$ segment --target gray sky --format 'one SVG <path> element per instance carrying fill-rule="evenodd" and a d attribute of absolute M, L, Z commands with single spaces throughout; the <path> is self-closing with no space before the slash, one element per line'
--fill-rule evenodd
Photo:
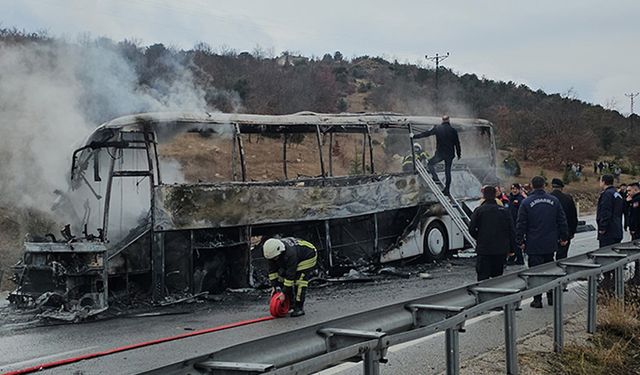
<path fill-rule="evenodd" d="M 74 40 L 79 34 L 89 33 L 93 36 L 106 36 L 116 40 L 136 39 L 145 44 L 161 43 L 187 49 L 202 41 L 214 47 L 225 45 L 239 51 L 252 50 L 258 45 L 277 54 L 285 50 L 318 56 L 339 50 L 347 57 L 367 55 L 426 65 L 423 55 L 450 52 L 451 56 L 443 64 L 459 73 L 473 73 L 493 79 L 518 82 L 551 93 L 566 93 L 571 89 L 576 98 L 617 109 L 628 115 L 630 101 L 623 94 L 640 91 L 638 38 L 640 34 L 640 1 L 550 0 L 524 1 L 505 0 L 413 1 L 403 0 L 339 1 L 217 0 L 0 0 L 0 26 L 37 30 L 46 30 L 52 35 Z M 638 97 L 635 113 L 640 113 L 640 97 Z"/>

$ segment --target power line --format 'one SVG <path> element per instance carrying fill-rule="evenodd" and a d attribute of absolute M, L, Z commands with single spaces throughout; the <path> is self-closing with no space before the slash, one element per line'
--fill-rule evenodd
<path fill-rule="evenodd" d="M 634 100 L 640 93 L 638 92 L 634 92 L 636 93 L 625 93 L 625 97 L 626 96 L 630 98 L 630 115 L 631 117 L 634 113 Z"/>
<path fill-rule="evenodd" d="M 450 52 L 447 52 L 446 55 L 440 55 L 437 53 L 433 56 L 429 57 L 429 55 L 425 55 L 425 59 L 433 61 L 435 61 L 436 66 L 435 73 L 435 87 L 437 91 L 438 89 L 438 76 L 439 66 L 440 62 L 444 60 L 450 56 Z"/>
<path fill-rule="evenodd" d="M 435 109 L 437 113 L 439 110 L 439 100 L 438 85 L 439 67 L 440 63 L 450 56 L 450 52 L 447 52 L 446 55 L 440 55 L 437 53 L 433 56 L 425 55 L 425 59 L 433 61 L 435 61 L 436 66 L 435 71 Z"/>

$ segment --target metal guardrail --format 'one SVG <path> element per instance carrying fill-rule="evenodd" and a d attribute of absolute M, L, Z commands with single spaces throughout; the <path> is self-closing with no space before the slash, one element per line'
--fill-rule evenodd
<path fill-rule="evenodd" d="M 542 265 L 425 297 L 383 307 L 225 348 L 209 354 L 189 359 L 150 371 L 145 374 L 270 374 L 310 374 L 346 361 L 363 360 L 363 374 L 378 375 L 389 347 L 444 331 L 447 374 L 459 374 L 459 331 L 467 320 L 499 308 L 503 308 L 505 332 L 506 374 L 518 374 L 516 343 L 516 307 L 524 299 L 553 289 L 554 329 L 554 350 L 559 353 L 563 347 L 563 287 L 573 281 L 588 279 L 587 332 L 596 333 L 596 317 L 597 279 L 604 272 L 615 271 L 615 293 L 618 298 L 624 297 L 624 266 L 640 258 L 640 240 L 606 247 L 556 262 Z"/>

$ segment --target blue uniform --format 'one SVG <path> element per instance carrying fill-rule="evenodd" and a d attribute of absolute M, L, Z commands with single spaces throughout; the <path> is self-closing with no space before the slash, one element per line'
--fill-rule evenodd
<path fill-rule="evenodd" d="M 547 193 L 542 189 L 536 189 L 523 201 L 518 212 L 518 217 L 516 225 L 516 237 L 519 244 L 525 243 L 525 252 L 530 255 L 549 254 L 553 254 L 558 250 L 558 240 L 568 240 L 568 226 L 566 217 L 559 200 L 555 197 Z"/>
<path fill-rule="evenodd" d="M 620 242 L 623 238 L 622 217 L 624 205 L 624 201 L 621 195 L 617 192 L 615 187 L 610 186 L 600 194 L 598 202 L 596 220 L 598 228 L 598 239 L 602 246 Z"/>

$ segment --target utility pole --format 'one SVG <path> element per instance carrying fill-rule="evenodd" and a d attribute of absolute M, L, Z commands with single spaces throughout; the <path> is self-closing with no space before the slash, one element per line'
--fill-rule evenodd
<path fill-rule="evenodd" d="M 640 93 L 636 92 L 634 93 L 625 93 L 625 97 L 626 96 L 630 98 L 630 117 L 633 116 L 634 112 L 634 100 Z"/>
<path fill-rule="evenodd" d="M 436 66 L 435 73 L 435 86 L 437 91 L 438 89 L 438 76 L 439 66 L 440 62 L 444 60 L 450 56 L 450 52 L 447 52 L 446 55 L 440 55 L 437 53 L 433 56 L 429 57 L 428 55 L 424 55 L 427 60 L 435 61 Z"/>
<path fill-rule="evenodd" d="M 435 61 L 436 66 L 435 73 L 435 111 L 438 112 L 439 110 L 439 101 L 438 84 L 439 68 L 440 62 L 444 60 L 450 56 L 450 52 L 447 52 L 446 55 L 440 55 L 437 53 L 433 56 L 425 55 L 425 59 L 433 61 Z"/>

